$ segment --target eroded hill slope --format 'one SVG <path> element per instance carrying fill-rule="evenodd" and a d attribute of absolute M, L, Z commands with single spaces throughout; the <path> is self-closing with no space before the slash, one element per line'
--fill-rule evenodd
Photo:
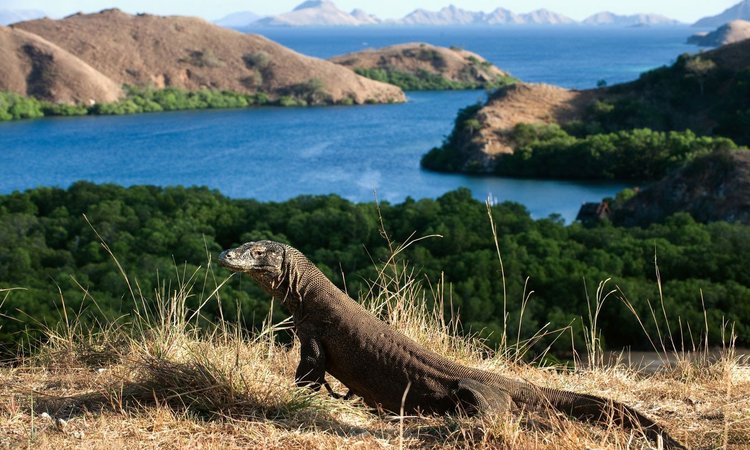
<path fill-rule="evenodd" d="M 14 24 L 14 28 L 34 33 L 62 47 L 118 83 L 138 86 L 175 87 L 190 90 L 205 88 L 243 92 L 264 92 L 273 97 L 288 95 L 305 95 L 315 99 L 314 103 L 333 102 L 396 102 L 404 100 L 403 92 L 396 87 L 364 78 L 336 64 L 302 55 L 260 36 L 244 34 L 217 26 L 198 18 L 173 16 L 166 17 L 141 14 L 134 16 L 115 9 L 93 14 L 77 14 L 61 20 L 41 19 Z"/>
<path fill-rule="evenodd" d="M 0 26 L 0 91 L 8 91 L 54 102 L 90 104 L 115 101 L 123 95 L 120 85 L 65 50 L 42 38 L 23 30 Z"/>

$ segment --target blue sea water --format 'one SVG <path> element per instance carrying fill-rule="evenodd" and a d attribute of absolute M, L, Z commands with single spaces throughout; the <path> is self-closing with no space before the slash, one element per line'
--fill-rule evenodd
<path fill-rule="evenodd" d="M 256 28 L 248 31 L 261 34 L 301 53 L 322 58 L 326 58 L 368 48 L 377 48 L 407 42 L 423 42 L 446 47 L 455 46 L 478 53 L 497 66 L 524 81 L 549 83 L 569 88 L 592 88 L 601 80 L 611 84 L 633 80 L 643 71 L 672 63 L 681 53 L 697 51 L 695 46 L 686 44 L 686 39 L 697 30 L 686 26 L 652 27 L 531 26 L 497 26 L 493 27 L 384 27 L 336 28 Z"/>
<path fill-rule="evenodd" d="M 41 186 L 65 187 L 78 180 L 124 184 L 206 185 L 232 197 L 279 201 L 303 194 L 337 194 L 354 201 L 386 200 L 396 202 L 411 198 L 435 197 L 461 186 L 469 187 L 476 198 L 524 203 L 535 218 L 556 214 L 571 222 L 582 202 L 599 200 L 622 189 L 624 184 L 529 180 L 438 174 L 420 170 L 419 157 L 437 144 L 450 132 L 457 110 L 485 98 L 482 91 L 458 92 L 410 92 L 407 104 L 308 108 L 265 108 L 165 113 L 110 117 L 58 118 L 0 123 L 0 194 Z M 265 29 L 267 36 L 302 53 L 325 57 L 365 47 L 417 41 L 459 46 L 479 53 L 521 79 L 575 87 L 590 87 L 602 78 L 611 83 L 635 79 L 640 71 L 668 63 L 690 48 L 682 43 L 692 30 L 685 28 L 624 29 L 511 27 L 488 29 L 399 28 L 313 29 Z"/>

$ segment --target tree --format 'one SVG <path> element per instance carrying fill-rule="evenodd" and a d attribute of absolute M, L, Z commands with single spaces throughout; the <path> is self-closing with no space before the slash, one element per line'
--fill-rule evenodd
<path fill-rule="evenodd" d="M 713 71 L 716 67 L 716 63 L 709 59 L 705 59 L 698 56 L 685 61 L 685 69 L 687 73 L 687 76 L 697 78 L 700 88 L 701 95 L 704 95 L 704 89 L 705 79 L 709 73 Z"/>

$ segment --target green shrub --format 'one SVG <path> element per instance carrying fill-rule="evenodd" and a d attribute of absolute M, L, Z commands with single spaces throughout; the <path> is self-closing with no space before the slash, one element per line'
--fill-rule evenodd
<path fill-rule="evenodd" d="M 206 50 L 198 50 L 190 51 L 188 56 L 179 60 L 181 62 L 190 64 L 197 67 L 219 68 L 227 65 L 215 55 L 212 50 L 208 49 Z"/>
<path fill-rule="evenodd" d="M 451 133 L 446 139 L 441 147 L 437 147 L 432 149 L 422 157 L 421 162 L 422 167 L 432 170 L 450 172 L 464 169 L 463 153 L 462 149 L 470 144 L 471 138 L 476 130 L 480 128 L 481 124 L 474 118 L 476 114 L 482 107 L 482 103 L 477 103 L 459 110 L 455 121 L 456 125 Z"/>
<path fill-rule="evenodd" d="M 43 103 L 33 98 L 20 96 L 20 95 L 8 92 L 0 92 L 0 120 L 10 120 L 29 119 L 43 117 Z"/>
<path fill-rule="evenodd" d="M 437 73 L 430 72 L 420 69 L 414 74 L 386 68 L 377 68 L 371 69 L 355 68 L 354 71 L 358 74 L 374 80 L 384 82 L 395 85 L 404 90 L 410 91 L 431 90 L 460 90 L 483 89 L 495 89 L 516 82 L 515 78 L 509 77 L 499 77 L 489 82 L 480 82 L 471 76 L 467 76 L 468 81 L 453 81 L 448 79 Z"/>
<path fill-rule="evenodd" d="M 307 101 L 293 96 L 287 95 L 279 98 L 278 103 L 280 106 L 289 107 L 307 106 Z"/>
<path fill-rule="evenodd" d="M 73 105 L 61 103 L 56 103 L 44 102 L 42 105 L 42 111 L 44 116 L 78 116 L 87 115 L 89 111 L 88 107 L 81 105 Z"/>
<path fill-rule="evenodd" d="M 254 69 L 261 71 L 267 68 L 270 64 L 271 60 L 270 56 L 267 52 L 263 51 L 259 51 L 253 53 L 247 54 L 243 56 L 243 60 L 247 68 Z"/>

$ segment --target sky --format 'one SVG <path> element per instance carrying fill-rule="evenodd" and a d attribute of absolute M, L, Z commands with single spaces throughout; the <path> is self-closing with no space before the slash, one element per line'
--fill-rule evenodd
<path fill-rule="evenodd" d="M 501 7 L 520 13 L 542 8 L 546 8 L 579 20 L 600 11 L 611 11 L 618 14 L 657 13 L 689 23 L 705 16 L 717 14 L 741 0 L 503 0 L 332 0 L 341 10 L 350 11 L 355 8 L 360 8 L 381 18 L 399 18 L 418 8 L 437 10 L 452 3 L 463 9 L 488 12 Z M 165 15 L 192 15 L 214 20 L 236 11 L 251 11 L 260 15 L 275 15 L 291 10 L 303 0 L 198 0 L 0 0 L 0 9 L 38 9 L 55 18 L 77 12 L 93 12 L 112 7 L 116 7 L 130 13 L 143 12 Z"/>

